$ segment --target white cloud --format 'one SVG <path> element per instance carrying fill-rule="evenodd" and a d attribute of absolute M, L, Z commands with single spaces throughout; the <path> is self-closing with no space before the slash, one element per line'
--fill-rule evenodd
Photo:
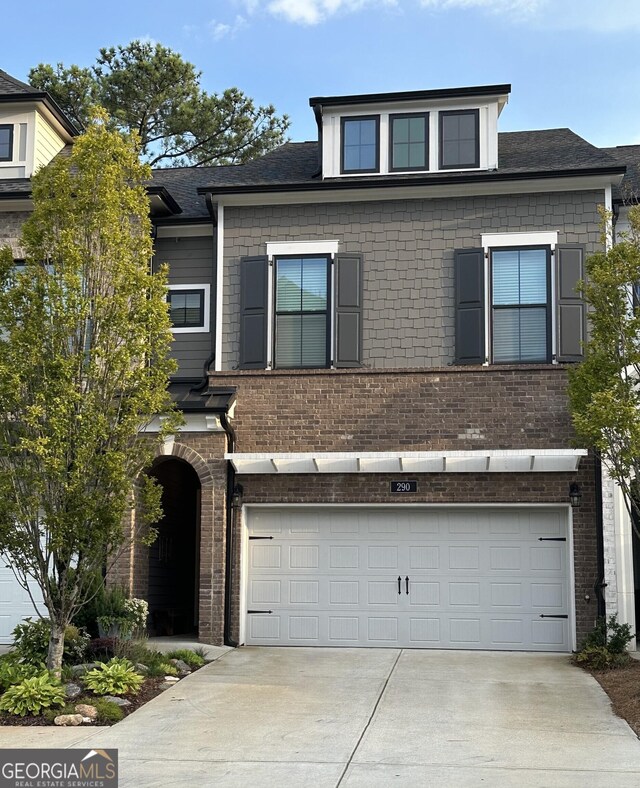
<path fill-rule="evenodd" d="M 247 25 L 246 19 L 242 15 L 237 15 L 232 23 L 227 23 L 212 19 L 207 26 L 211 36 L 215 40 L 219 40 L 228 36 L 232 37 Z"/>
<path fill-rule="evenodd" d="M 604 34 L 635 31 L 640 30 L 640 2 L 636 0 L 607 0 L 606 5 L 600 0 L 232 0 L 235 5 L 244 9 L 243 14 L 250 16 L 265 12 L 291 23 L 309 26 L 317 25 L 336 15 L 368 11 L 384 7 L 394 7 L 399 11 L 408 14 L 424 10 L 443 13 L 473 11 L 500 16 L 502 23 L 518 25 L 526 24 L 541 30 L 584 30 Z M 232 24 L 220 23 L 219 36 L 231 34 Z"/>
<path fill-rule="evenodd" d="M 306 25 L 315 25 L 322 22 L 338 13 L 350 13 L 377 6 L 396 6 L 398 0 L 267 0 L 265 9 L 270 13 L 291 22 Z M 255 11 L 257 5 L 256 0 L 246 0 Z"/>

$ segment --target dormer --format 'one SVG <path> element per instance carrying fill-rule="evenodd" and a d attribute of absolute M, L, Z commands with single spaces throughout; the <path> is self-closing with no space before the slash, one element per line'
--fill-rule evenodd
<path fill-rule="evenodd" d="M 409 175 L 418 173 L 487 170 L 495 170 L 498 165 L 498 118 L 507 102 L 511 85 L 496 85 L 420 91 L 311 98 L 309 102 L 315 113 L 319 131 L 322 178 L 334 178 Z"/>
<path fill-rule="evenodd" d="M 67 144 L 71 143 L 77 131 L 56 104 L 47 93 L 39 91 L 0 70 L 0 180 L 29 178 L 36 171 L 50 162 Z"/>

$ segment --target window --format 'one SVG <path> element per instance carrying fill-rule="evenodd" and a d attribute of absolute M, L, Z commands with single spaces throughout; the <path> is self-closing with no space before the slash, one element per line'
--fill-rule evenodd
<path fill-rule="evenodd" d="M 479 110 L 449 111 L 440 112 L 440 169 L 479 167 Z"/>
<path fill-rule="evenodd" d="M 13 158 L 13 125 L 0 125 L 0 161 L 11 161 Z"/>
<path fill-rule="evenodd" d="M 341 151 L 341 173 L 362 172 L 377 172 L 379 168 L 379 116 L 361 116 L 356 118 L 341 118 L 341 125 L 342 144 Z"/>
<path fill-rule="evenodd" d="M 428 113 L 415 114 L 398 114 L 390 116 L 390 171 L 425 170 L 429 167 L 428 148 Z"/>
<path fill-rule="evenodd" d="M 328 367 L 329 319 L 328 297 L 330 268 L 328 257 L 324 256 L 280 257 L 275 259 L 275 367 Z"/>
<path fill-rule="evenodd" d="M 492 338 L 494 362 L 546 362 L 550 360 L 550 309 L 549 305 L 550 277 L 550 247 L 534 248 L 515 248 L 491 250 L 492 306 Z"/>
<path fill-rule="evenodd" d="M 209 285 L 194 286 L 190 285 L 174 285 L 169 288 L 167 299 L 169 304 L 170 318 L 172 325 L 172 330 L 177 333 L 208 332 L 209 309 L 208 299 Z"/>

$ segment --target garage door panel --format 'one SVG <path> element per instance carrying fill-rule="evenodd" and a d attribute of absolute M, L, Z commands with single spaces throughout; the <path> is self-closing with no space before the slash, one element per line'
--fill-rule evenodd
<path fill-rule="evenodd" d="M 7 565 L 7 559 L 0 555 L 0 644 L 9 644 L 13 642 L 12 633 L 17 624 L 21 623 L 26 618 L 31 617 L 35 618 L 37 615 L 28 592 L 17 582 L 12 571 Z M 46 611 L 42 605 L 40 590 L 33 582 L 30 586 L 32 596 L 38 605 L 43 615 L 46 615 Z"/>
<path fill-rule="evenodd" d="M 565 512 L 511 509 L 455 510 L 319 508 L 301 520 L 292 506 L 283 527 L 278 508 L 267 512 L 275 528 L 270 530 L 262 512 L 259 534 L 254 533 L 252 512 L 249 517 L 250 534 L 264 539 L 249 542 L 248 607 L 253 610 L 272 611 L 270 615 L 249 614 L 246 642 L 255 644 L 396 646 L 569 651 L 569 593 Z"/>

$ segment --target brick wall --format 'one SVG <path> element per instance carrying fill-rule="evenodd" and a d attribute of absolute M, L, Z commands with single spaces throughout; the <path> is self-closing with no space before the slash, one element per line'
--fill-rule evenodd
<path fill-rule="evenodd" d="M 604 193 L 600 191 L 421 200 L 276 206 L 226 207 L 224 213 L 224 326 L 222 368 L 229 371 L 239 364 L 240 257 L 266 253 L 265 242 L 338 239 L 341 252 L 362 252 L 364 272 L 363 363 L 372 368 L 445 366 L 454 359 L 454 304 L 453 249 L 479 247 L 484 232 L 558 231 L 559 243 L 584 244 L 589 255 L 600 246 L 598 205 L 604 202 Z"/>
<path fill-rule="evenodd" d="M 211 373 L 210 380 L 213 386 L 237 386 L 237 403 L 234 422 L 237 432 L 237 450 L 242 452 L 344 451 L 443 450 L 542 448 L 570 448 L 572 432 L 566 397 L 566 369 L 559 365 L 524 367 L 452 367 L 438 370 L 278 371 L 237 372 L 233 374 Z"/>

